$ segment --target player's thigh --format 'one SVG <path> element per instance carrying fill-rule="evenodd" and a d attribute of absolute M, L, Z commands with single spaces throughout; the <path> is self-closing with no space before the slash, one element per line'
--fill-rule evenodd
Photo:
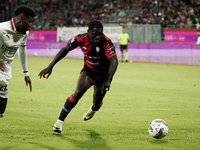
<path fill-rule="evenodd" d="M 87 71 L 83 71 L 83 73 L 82 71 L 78 79 L 76 89 L 74 93 L 74 98 L 77 100 L 79 100 L 82 96 L 94 83 L 94 81 Z"/>

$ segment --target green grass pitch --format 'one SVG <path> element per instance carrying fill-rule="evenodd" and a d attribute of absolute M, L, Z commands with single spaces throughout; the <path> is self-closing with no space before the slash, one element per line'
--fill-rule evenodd
<path fill-rule="evenodd" d="M 119 67 L 113 79 L 110 90 L 105 97 L 103 106 L 90 121 L 83 121 L 82 117 L 92 104 L 92 96 L 93 88 L 89 89 L 76 106 L 67 117 L 63 126 L 63 131 L 61 134 L 53 132 L 52 128 L 58 117 L 67 97 L 71 95 L 74 91 L 79 74 L 83 66 L 83 60 L 77 59 L 64 58 L 54 67 L 52 75 L 47 79 L 39 79 L 38 73 L 50 63 L 53 58 L 49 57 L 40 57 L 28 56 L 29 74 L 32 81 L 33 90 L 31 94 L 25 84 L 18 57 L 16 55 L 12 67 L 12 72 L 13 76 L 9 85 L 9 98 L 5 117 L 0 119 L 0 150 L 192 150 L 200 150 L 200 66 L 169 64 L 143 63 L 136 62 L 130 63 L 123 63 L 119 62 Z M 151 137 L 148 132 L 148 125 L 152 120 L 157 118 L 164 119 L 167 123 L 169 128 L 169 132 L 165 138 L 158 140 Z"/>

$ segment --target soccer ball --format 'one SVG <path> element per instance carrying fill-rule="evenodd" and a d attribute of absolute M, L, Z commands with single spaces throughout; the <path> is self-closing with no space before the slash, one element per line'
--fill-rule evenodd
<path fill-rule="evenodd" d="M 154 120 L 150 123 L 148 128 L 149 134 L 153 137 L 157 139 L 160 139 L 166 136 L 168 132 L 168 126 L 166 122 L 164 120 L 160 119 L 156 119 Z"/>

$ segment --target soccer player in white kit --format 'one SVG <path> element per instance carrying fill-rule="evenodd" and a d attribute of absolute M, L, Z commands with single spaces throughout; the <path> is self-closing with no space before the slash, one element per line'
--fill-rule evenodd
<path fill-rule="evenodd" d="M 26 85 L 30 87 L 30 91 L 32 91 L 32 87 L 30 78 L 28 72 L 27 62 L 26 47 L 26 43 L 29 31 L 28 31 L 32 26 L 32 24 L 36 15 L 35 11 L 29 7 L 24 5 L 22 5 L 15 9 L 14 14 L 14 18 L 8 21 L 0 23 L 0 118 L 4 116 L 8 98 L 8 90 L 7 86 L 12 76 L 11 73 L 11 65 L 16 52 L 18 49 L 18 54 L 21 66 L 24 74 L 24 78 Z"/>

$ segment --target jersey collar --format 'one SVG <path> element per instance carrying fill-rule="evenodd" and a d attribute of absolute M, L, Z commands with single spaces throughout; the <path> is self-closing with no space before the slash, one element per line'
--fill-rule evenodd
<path fill-rule="evenodd" d="M 16 29 L 13 18 L 12 17 L 11 22 L 12 30 L 15 31 L 16 31 Z"/>

